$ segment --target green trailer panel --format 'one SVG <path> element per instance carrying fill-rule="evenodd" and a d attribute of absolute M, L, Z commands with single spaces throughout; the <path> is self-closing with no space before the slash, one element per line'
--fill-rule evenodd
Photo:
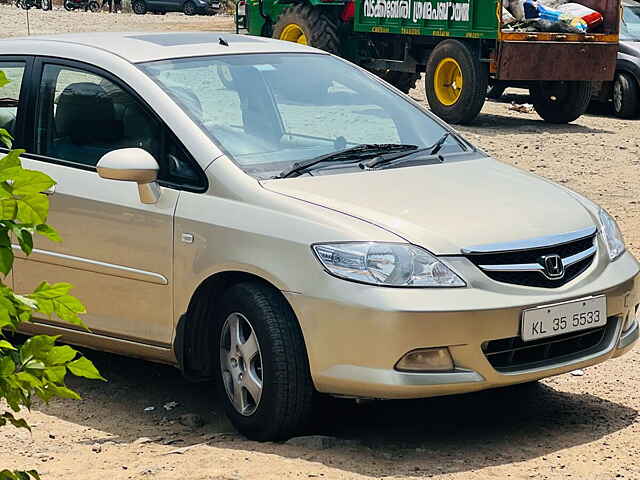
<path fill-rule="evenodd" d="M 389 33 L 422 36 L 436 36 L 496 39 L 498 34 L 501 8 L 500 0 L 464 0 L 450 1 L 428 0 L 355 0 L 356 4 L 354 23 L 354 30 L 360 32 Z"/>

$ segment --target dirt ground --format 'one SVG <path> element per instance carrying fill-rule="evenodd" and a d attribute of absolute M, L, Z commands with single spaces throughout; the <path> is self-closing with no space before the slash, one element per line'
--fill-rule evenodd
<path fill-rule="evenodd" d="M 108 354 L 89 352 L 109 383 L 71 381 L 84 398 L 83 402 L 55 401 L 48 405 L 37 404 L 27 417 L 34 427 L 33 434 L 4 427 L 0 434 L 0 465 L 12 468 L 37 468 L 48 479 L 179 479 L 206 480 L 308 478 L 345 479 L 411 478 L 464 479 L 513 479 L 640 480 L 640 374 L 640 348 L 626 356 L 586 370 L 583 376 L 564 375 L 541 382 L 540 386 L 417 401 L 394 401 L 360 405 L 338 400 L 319 413 L 321 426 L 309 433 L 331 436 L 322 442 L 312 440 L 291 444 L 249 442 L 235 433 L 222 412 L 210 385 L 186 383 L 175 369 Z M 640 255 L 640 221 L 638 210 L 640 183 L 640 122 L 614 119 L 601 108 L 564 127 L 545 124 L 535 115 L 508 111 L 509 100 L 525 103 L 527 97 L 514 92 L 501 103 L 487 103 L 475 125 L 458 129 L 470 140 L 499 159 L 569 186 L 604 205 L 619 221 L 631 251 Z M 136 16 L 35 11 L 30 14 L 32 31 L 38 33 L 79 30 L 166 30 L 231 28 L 229 17 Z M 0 30 L 3 35 L 19 35 L 23 12 L 0 5 Z M 207 422 L 201 427 L 185 427 L 185 414 L 195 414 Z M 421 100 L 425 99 L 420 88 L 411 94 Z M 168 411 L 162 406 L 175 401 L 179 405 Z"/>
<path fill-rule="evenodd" d="M 106 12 L 94 13 L 81 11 L 67 12 L 59 6 L 50 11 L 45 12 L 35 9 L 29 10 L 29 30 L 31 35 L 40 35 L 58 33 L 94 32 L 115 31 L 180 31 L 185 30 L 210 31 L 230 31 L 235 29 L 232 16 L 224 15 L 187 17 L 181 13 L 170 13 L 163 15 L 146 14 L 142 16 L 130 14 L 110 14 Z M 18 9 L 12 5 L 0 5 L 0 37 L 28 36 L 26 10 Z"/>

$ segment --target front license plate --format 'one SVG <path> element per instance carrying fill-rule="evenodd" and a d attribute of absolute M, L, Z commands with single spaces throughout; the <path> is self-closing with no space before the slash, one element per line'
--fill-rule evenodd
<path fill-rule="evenodd" d="M 602 326 L 607 323 L 606 308 L 606 296 L 599 296 L 558 304 L 543 306 L 523 311 L 521 336 L 524 341 L 529 341 Z"/>

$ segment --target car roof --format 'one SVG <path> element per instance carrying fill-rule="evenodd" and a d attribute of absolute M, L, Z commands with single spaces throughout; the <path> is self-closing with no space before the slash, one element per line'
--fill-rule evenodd
<path fill-rule="evenodd" d="M 323 53 L 319 50 L 295 43 L 254 36 L 233 34 L 228 32 L 130 32 L 117 33 L 113 32 L 93 33 L 81 33 L 13 38 L 0 41 L 0 53 L 5 53 L 10 46 L 23 47 L 29 44 L 46 43 L 50 47 L 57 42 L 60 46 L 60 52 L 64 51 L 65 46 L 80 46 L 97 49 L 114 54 L 132 63 L 187 57 L 255 53 Z"/>

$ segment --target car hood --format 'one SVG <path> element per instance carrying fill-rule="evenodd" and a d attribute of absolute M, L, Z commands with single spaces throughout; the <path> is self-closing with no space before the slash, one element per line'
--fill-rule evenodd
<path fill-rule="evenodd" d="M 475 160 L 375 171 L 261 181 L 268 190 L 344 213 L 375 224 L 433 252 L 442 255 L 459 254 L 462 248 L 486 244 L 508 242 L 570 232 L 595 225 L 594 219 L 582 204 L 565 189 L 541 178 L 489 158 Z"/>

